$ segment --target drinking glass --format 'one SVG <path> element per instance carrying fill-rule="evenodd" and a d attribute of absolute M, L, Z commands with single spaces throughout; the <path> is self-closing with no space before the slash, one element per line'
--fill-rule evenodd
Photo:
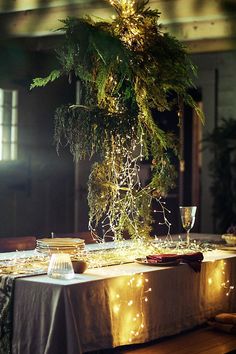
<path fill-rule="evenodd" d="M 183 227 L 186 231 L 187 232 L 186 239 L 187 246 L 189 246 L 190 242 L 190 231 L 194 225 L 195 220 L 195 216 L 197 208 L 196 206 L 180 206 L 180 212 L 182 224 Z"/>
<path fill-rule="evenodd" d="M 69 254 L 59 253 L 55 254 L 52 254 L 49 265 L 48 270 L 48 276 L 52 278 L 68 280 L 74 278 L 74 272 L 71 260 Z"/>

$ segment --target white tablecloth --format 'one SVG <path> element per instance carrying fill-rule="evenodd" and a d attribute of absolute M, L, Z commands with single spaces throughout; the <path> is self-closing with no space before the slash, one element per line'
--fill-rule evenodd
<path fill-rule="evenodd" d="M 176 334 L 204 322 L 209 318 L 220 312 L 229 311 L 236 311 L 236 290 L 232 290 L 228 296 L 229 286 L 236 286 L 236 254 L 220 251 L 207 252 L 200 273 L 195 273 L 186 263 L 173 267 L 164 267 L 148 266 L 135 263 L 89 270 L 84 274 L 76 275 L 75 279 L 68 281 L 50 279 L 46 276 L 37 276 L 18 279 L 15 287 L 14 308 L 13 354 L 79 354 L 83 352 L 120 346 L 128 344 L 145 342 L 165 336 Z"/>

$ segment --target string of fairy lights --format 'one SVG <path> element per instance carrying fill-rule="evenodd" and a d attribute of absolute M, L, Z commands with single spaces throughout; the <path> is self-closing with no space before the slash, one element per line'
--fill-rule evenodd
<path fill-rule="evenodd" d="M 153 290 L 148 285 L 149 280 L 143 273 L 135 274 L 130 275 L 126 281 L 126 284 L 121 284 L 126 286 L 130 299 L 125 296 L 125 300 L 121 292 L 116 292 L 114 297 L 112 300 L 112 307 L 113 313 L 116 318 L 123 318 L 123 314 L 126 313 L 126 317 L 128 320 L 127 326 L 125 326 L 125 331 L 124 335 L 126 336 L 129 343 L 133 342 L 135 338 L 139 336 L 145 326 L 145 319 L 144 314 L 145 310 L 144 308 L 145 304 L 149 302 L 148 294 Z"/>
<path fill-rule="evenodd" d="M 105 161 L 107 168 L 106 184 L 111 189 L 110 198 L 107 202 L 107 210 L 101 222 L 102 228 L 102 236 L 98 236 L 94 220 L 89 220 L 89 227 L 93 236 L 97 241 L 102 242 L 107 239 L 118 240 L 122 240 L 124 235 L 123 230 L 129 230 L 132 234 L 133 239 L 143 238 L 144 234 L 149 234 L 149 230 L 145 230 L 144 223 L 145 225 L 145 218 L 149 216 L 145 210 L 140 212 L 140 205 L 145 204 L 144 208 L 150 209 L 154 200 L 156 205 L 152 213 L 157 213 L 159 217 L 159 225 L 166 226 L 167 233 L 167 238 L 171 238 L 170 234 L 171 224 L 168 219 L 168 215 L 170 211 L 161 197 L 155 197 L 154 190 L 148 183 L 147 185 L 140 179 L 141 169 L 141 165 L 143 158 L 143 143 L 142 139 L 143 133 L 141 132 L 138 139 L 131 134 L 124 139 L 117 135 L 112 149 L 106 152 Z M 134 129 L 131 131 L 134 133 Z"/>
<path fill-rule="evenodd" d="M 230 282 L 228 278 L 227 280 L 221 283 L 221 287 L 224 289 L 226 289 L 226 296 L 229 296 L 232 291 L 233 291 L 235 287 Z M 222 274 L 225 278 L 226 275 L 225 270 L 226 262 L 223 262 L 222 269 Z"/>

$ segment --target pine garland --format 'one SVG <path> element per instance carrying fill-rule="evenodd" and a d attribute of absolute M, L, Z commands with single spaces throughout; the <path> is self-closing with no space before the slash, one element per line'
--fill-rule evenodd
<path fill-rule="evenodd" d="M 194 108 L 202 119 L 201 113 L 187 90 L 191 87 L 195 70 L 183 45 L 168 34 L 163 34 L 158 26 L 159 12 L 148 8 L 148 0 L 109 0 L 117 13 L 117 17 L 111 22 L 96 22 L 88 17 L 82 19 L 68 18 L 62 21 L 65 34 L 64 45 L 57 52 L 60 68 L 53 71 L 47 78 L 35 78 L 30 88 L 43 86 L 63 75 L 75 75 L 83 84 L 82 100 L 80 105 L 70 105 L 58 108 L 55 115 L 55 140 L 58 148 L 64 142 L 69 143 L 71 151 L 76 159 L 91 157 L 96 153 L 100 153 L 100 161 L 95 164 L 90 175 L 89 188 L 90 226 L 95 230 L 100 220 L 109 217 L 111 235 L 121 239 L 125 229 L 134 237 L 142 237 L 149 234 L 152 220 L 150 205 L 152 198 L 161 198 L 174 184 L 175 175 L 171 160 L 171 154 L 177 154 L 177 145 L 174 137 L 160 128 L 153 116 L 153 111 L 178 110 L 178 104 L 180 100 Z M 135 189 L 138 178 L 137 162 L 143 158 L 153 158 L 152 178 L 148 186 L 139 186 Z M 135 177 L 128 188 L 126 179 L 123 175 L 126 184 L 121 188 L 113 172 L 107 166 L 119 166 L 121 175 L 130 158 L 131 149 L 139 150 L 137 161 L 130 163 L 127 173 L 132 173 Z M 113 208 L 122 208 L 122 203 L 126 205 L 130 203 L 137 212 L 136 216 L 125 208 L 119 211 Z M 121 197 L 117 198 L 117 188 L 122 190 Z M 130 185 L 136 190 L 131 191 Z M 119 150 L 123 151 L 122 157 Z"/>

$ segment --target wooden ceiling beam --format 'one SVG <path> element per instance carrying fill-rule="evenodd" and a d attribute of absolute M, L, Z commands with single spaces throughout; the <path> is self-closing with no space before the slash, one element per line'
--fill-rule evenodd
<path fill-rule="evenodd" d="M 150 7 L 158 9 L 161 13 L 160 20 L 162 31 L 170 33 L 182 41 L 189 45 L 191 51 L 201 50 L 205 51 L 204 43 L 208 43 L 213 42 L 211 48 L 217 49 L 217 44 L 220 48 L 233 46 L 234 42 L 236 25 L 236 11 L 233 11 L 229 14 L 224 7 L 224 0 L 210 0 L 206 1 L 200 0 L 150 0 Z M 2 38 L 33 37 L 60 35 L 60 32 L 54 32 L 62 26 L 60 20 L 70 16 L 81 17 L 87 15 L 94 16 L 100 18 L 111 19 L 115 13 L 113 9 L 106 0 L 18 0 L 10 0 L 6 1 L 0 0 L 0 26 Z M 225 40 L 225 45 L 222 44 Z"/>
<path fill-rule="evenodd" d="M 236 38 L 225 38 L 223 39 L 210 39 L 200 40 L 190 41 L 186 42 L 187 50 L 188 48 L 189 53 L 203 53 L 218 52 L 222 52 L 236 50 Z"/>
<path fill-rule="evenodd" d="M 69 8 L 65 7 L 46 9 L 42 9 L 34 11 L 28 11 L 11 14 L 0 14 L 1 32 L 12 37 L 29 37 L 55 34 L 55 30 L 61 27 L 60 19 L 62 19 L 68 16 L 76 16 L 80 17 L 87 14 L 92 15 L 96 14 L 100 18 L 104 17 L 104 7 L 98 7 L 92 10 L 88 7 L 73 6 Z M 236 17 L 226 18 L 228 17 L 222 17 L 213 19 L 209 18 L 202 20 L 197 19 L 189 21 L 162 21 L 162 28 L 164 32 L 169 32 L 174 35 L 179 39 L 184 41 L 188 40 L 212 38 L 213 39 L 218 38 L 231 37 L 234 35 L 235 29 Z M 110 17 L 112 16 L 112 12 L 110 12 Z"/>
<path fill-rule="evenodd" d="M 0 0 L 0 12 L 3 13 L 19 12 L 21 11 L 36 10 L 44 8 L 46 9 L 66 6 L 68 7 L 72 5 L 81 5 L 79 6 L 89 5 L 92 7 L 97 4 L 101 3 L 106 1 L 98 0 L 39 0 L 11 0 L 3 1 L 5 0 Z"/>
<path fill-rule="evenodd" d="M 225 4 L 230 2 L 225 0 L 209 0 L 205 1 L 201 0 L 149 0 L 149 6 L 159 10 L 161 14 L 161 19 L 166 20 L 181 19 L 186 17 L 191 18 L 210 16 L 217 16 L 222 15 L 222 10 L 225 11 Z M 40 0 L 0 0 L 0 13 L 9 13 L 55 8 L 70 8 L 75 6 L 89 8 L 96 13 L 96 8 L 103 8 L 105 17 L 111 7 L 109 4 L 109 0 Z"/>
<path fill-rule="evenodd" d="M 73 4 L 69 6 L 56 7 L 46 8 L 42 8 L 35 10 L 29 10 L 16 12 L 0 13 L 0 29 L 4 36 L 15 37 L 30 37 L 35 36 L 50 35 L 55 34 L 54 31 L 61 27 L 61 23 L 60 20 L 65 18 L 69 16 L 80 17 L 87 15 L 94 16 L 101 18 L 106 17 L 108 11 L 111 17 L 113 13 L 109 8 L 105 11 L 103 6 L 97 2 L 92 9 L 89 2 L 87 5 L 82 6 L 77 4 Z"/>
<path fill-rule="evenodd" d="M 214 40 L 216 39 L 231 38 L 235 36 L 236 25 L 236 17 L 234 18 L 228 18 L 211 20 L 209 19 L 198 21 L 184 22 L 180 22 L 176 23 L 176 22 L 171 23 L 162 26 L 162 31 L 170 33 L 180 40 L 185 42 L 189 41 L 210 39 Z"/>

